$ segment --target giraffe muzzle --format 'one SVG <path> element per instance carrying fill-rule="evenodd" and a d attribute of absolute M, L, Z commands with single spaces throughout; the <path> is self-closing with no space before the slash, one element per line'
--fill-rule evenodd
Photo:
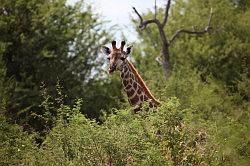
<path fill-rule="evenodd" d="M 117 67 L 113 66 L 111 67 L 110 67 L 108 71 L 110 73 L 108 74 L 112 74 L 116 69 L 116 68 Z"/>

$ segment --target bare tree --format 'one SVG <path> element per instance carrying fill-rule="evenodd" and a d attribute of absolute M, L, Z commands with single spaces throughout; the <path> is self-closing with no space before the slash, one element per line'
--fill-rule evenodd
<path fill-rule="evenodd" d="M 162 60 L 162 64 L 165 78 L 168 79 L 170 74 L 170 65 L 169 58 L 170 60 L 169 52 L 169 48 L 170 46 L 177 37 L 182 33 L 192 34 L 197 35 L 202 35 L 208 32 L 212 29 L 210 25 L 211 23 L 212 15 L 213 13 L 211 8 L 209 19 L 208 17 L 208 23 L 206 27 L 203 30 L 199 31 L 194 28 L 192 30 L 183 28 L 178 30 L 169 38 L 167 37 L 165 32 L 164 29 L 168 21 L 170 6 L 171 8 L 171 0 L 167 0 L 164 17 L 162 21 L 161 22 L 158 18 L 157 20 L 157 11 L 156 0 L 155 1 L 155 5 L 154 10 L 155 8 L 154 18 L 146 20 L 144 20 L 134 6 L 133 9 L 135 13 L 136 13 L 139 18 L 140 23 L 139 24 L 139 28 L 142 30 L 146 28 L 148 24 L 154 24 L 157 26 L 161 40 L 162 46 L 160 54 L 160 56 Z"/>

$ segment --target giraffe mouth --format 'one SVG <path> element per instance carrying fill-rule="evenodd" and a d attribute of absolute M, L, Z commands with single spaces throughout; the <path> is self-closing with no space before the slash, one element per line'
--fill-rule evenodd
<path fill-rule="evenodd" d="M 112 74 L 115 70 L 115 68 L 111 68 L 108 70 L 109 74 Z"/>

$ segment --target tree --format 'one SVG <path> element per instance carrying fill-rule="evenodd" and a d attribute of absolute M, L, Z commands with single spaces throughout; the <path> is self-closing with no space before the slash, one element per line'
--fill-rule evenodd
<path fill-rule="evenodd" d="M 188 36 L 184 36 L 175 42 L 171 49 L 172 49 L 172 62 L 176 67 L 177 69 L 184 65 L 188 65 L 193 69 L 198 69 L 201 73 L 202 80 L 206 82 L 206 77 L 212 76 L 217 80 L 222 81 L 222 83 L 233 91 L 235 91 L 236 83 L 240 78 L 242 73 L 249 73 L 250 69 L 248 65 L 250 61 L 249 46 L 249 41 L 250 35 L 248 30 L 250 26 L 246 20 L 250 18 L 249 15 L 249 5 L 244 6 L 247 10 L 242 10 L 243 6 L 237 6 L 232 2 L 226 0 L 222 1 L 214 0 L 207 3 L 199 2 L 191 0 L 187 3 L 181 2 L 176 4 L 177 9 L 173 14 L 176 20 L 171 20 L 169 29 L 174 32 L 174 27 L 183 25 L 184 22 L 187 25 L 197 25 L 201 24 L 200 18 L 207 14 L 205 7 L 217 4 L 212 7 L 216 13 L 213 19 L 213 30 L 210 35 L 207 35 L 202 38 Z M 184 16 L 177 11 L 182 9 L 185 14 Z M 200 9 L 204 7 L 204 11 Z M 197 11 L 195 13 L 191 11 Z"/>
<path fill-rule="evenodd" d="M 140 22 L 139 28 L 143 29 L 147 27 L 147 25 L 152 24 L 156 24 L 159 32 L 159 34 L 161 41 L 161 51 L 160 56 L 162 59 L 162 63 L 164 75 L 167 80 L 169 78 L 170 70 L 170 57 L 169 48 L 170 46 L 177 37 L 182 33 L 186 33 L 190 34 L 201 35 L 206 33 L 210 31 L 211 27 L 210 27 L 212 15 L 212 8 L 211 10 L 207 26 L 203 29 L 205 30 L 200 30 L 200 31 L 194 28 L 191 30 L 184 28 L 178 30 L 173 34 L 171 38 L 168 38 L 166 34 L 164 29 L 168 21 L 168 19 L 170 12 L 171 0 L 168 0 L 165 10 L 163 21 L 160 21 L 157 17 L 157 11 L 156 0 L 155 1 L 155 9 L 154 18 L 152 19 L 144 20 L 134 6 L 133 9 L 135 13 L 136 13 L 139 18 Z"/>
<path fill-rule="evenodd" d="M 230 1 L 226 0 L 222 1 L 213 0 L 213 1 L 200 2 L 192 0 L 187 1 L 176 1 L 172 7 L 171 14 L 172 17 L 169 17 L 167 27 L 163 30 L 168 34 L 174 34 L 178 28 L 184 27 L 190 27 L 194 25 L 201 25 L 208 24 L 203 20 L 207 20 L 207 14 L 210 8 L 213 7 L 214 15 L 212 22 L 213 24 L 213 31 L 210 32 L 211 35 L 206 35 L 201 38 L 199 36 L 195 35 L 184 34 L 170 46 L 171 54 L 170 60 L 172 71 L 175 67 L 177 69 L 181 67 L 189 65 L 193 69 L 197 69 L 202 72 L 201 77 L 205 82 L 207 76 L 211 74 L 217 79 L 226 83 L 227 86 L 231 86 L 232 90 L 236 90 L 235 87 L 237 81 L 242 73 L 249 71 L 249 61 L 250 63 L 249 54 L 249 31 L 247 30 L 249 26 L 248 22 L 246 21 L 249 17 L 249 4 L 245 3 L 245 1 L 239 1 L 239 5 L 235 4 L 235 1 Z M 158 30 L 154 27 L 149 26 L 145 29 L 146 33 L 137 28 L 137 32 L 142 42 L 140 44 L 141 51 L 145 56 L 136 59 L 137 62 L 142 61 L 148 61 L 148 63 L 143 62 L 145 66 L 142 68 L 149 68 L 149 66 L 156 66 L 156 64 L 152 63 L 158 53 L 157 52 L 162 46 L 160 37 L 158 34 Z M 157 13 L 159 19 L 164 17 L 164 9 L 159 9 Z M 143 16 L 146 19 L 154 17 L 154 12 L 149 12 Z M 145 75 L 146 78 L 151 76 Z M 157 67 L 158 71 L 161 68 Z M 160 77 L 155 78 L 159 79 Z M 134 22 L 136 24 L 135 19 Z"/>
<path fill-rule="evenodd" d="M 47 0 L 43 1 L 39 0 L 2 0 L 0 6 L 0 42 L 6 45 L 6 49 L 1 52 L 1 61 L 6 64 L 6 73 L 5 80 L 12 78 L 15 80 L 15 85 L 10 93 L 10 99 L 7 108 L 7 113 L 13 121 L 29 128 L 31 127 L 39 131 L 43 129 L 42 121 L 39 119 L 39 115 L 43 114 L 43 109 L 39 106 L 42 99 L 40 97 L 42 81 L 46 86 L 50 94 L 55 98 L 57 94 L 55 88 L 58 81 L 63 88 L 66 96 L 65 101 L 71 105 L 76 97 L 81 97 L 88 100 L 93 100 L 96 96 L 87 94 L 90 89 L 94 90 L 97 85 L 94 78 L 99 78 L 100 82 L 98 86 L 102 86 L 106 80 L 99 77 L 103 75 L 101 67 L 103 63 L 98 57 L 98 47 L 106 42 L 109 37 L 106 32 L 102 27 L 103 23 L 93 12 L 90 6 L 86 5 L 84 1 L 80 1 L 73 6 L 66 5 L 66 0 L 57 0 L 53 1 Z M 82 112 L 88 112 L 91 117 L 98 118 L 100 106 L 93 105 L 91 110 L 85 110 L 89 108 L 88 101 L 86 103 Z M 100 100 L 107 103 L 111 101 L 113 91 L 106 99 L 101 98 Z M 99 88 L 94 94 L 101 93 L 103 89 Z M 104 109 L 108 108 L 110 103 Z"/>

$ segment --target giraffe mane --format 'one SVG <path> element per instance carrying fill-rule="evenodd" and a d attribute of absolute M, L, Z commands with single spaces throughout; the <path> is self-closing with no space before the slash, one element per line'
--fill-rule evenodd
<path fill-rule="evenodd" d="M 128 62 L 129 66 L 136 78 L 141 87 L 144 89 L 146 95 L 149 97 L 158 105 L 161 103 L 157 100 L 155 98 L 150 91 L 141 77 L 138 72 L 135 68 L 133 64 L 129 61 Z"/>

